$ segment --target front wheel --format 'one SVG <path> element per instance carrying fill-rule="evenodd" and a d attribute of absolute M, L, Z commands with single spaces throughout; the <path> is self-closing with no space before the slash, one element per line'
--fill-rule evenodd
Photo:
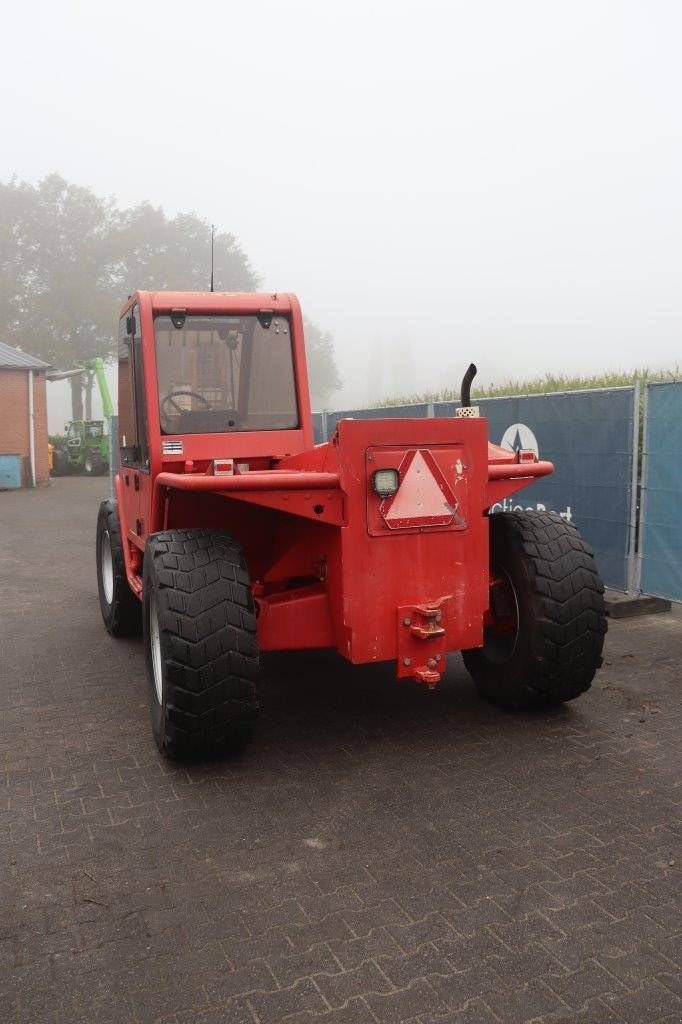
<path fill-rule="evenodd" d="M 254 606 L 249 576 L 240 546 L 227 533 L 206 529 L 169 530 L 149 537 L 144 556 L 143 611 L 145 654 L 153 734 L 160 751 L 167 757 L 241 751 L 249 741 L 257 709 L 255 682 L 258 671 L 258 652 Z"/>
<path fill-rule="evenodd" d="M 84 458 L 83 467 L 84 475 L 92 476 L 101 474 L 104 464 L 99 452 L 87 452 Z"/>
<path fill-rule="evenodd" d="M 602 661 L 602 649 L 607 626 L 603 597 L 604 589 L 591 552 L 573 525 L 554 513 L 532 512 L 499 513 L 490 517 L 491 546 L 490 599 L 482 648 L 462 652 L 465 664 L 483 697 L 508 708 L 546 707 L 572 700 L 586 691 Z"/>
<path fill-rule="evenodd" d="M 97 523 L 96 544 L 97 577 L 100 606 L 104 624 L 109 633 L 116 637 L 129 637 L 140 636 L 142 629 L 142 606 L 140 600 L 131 592 L 126 573 L 121 534 L 116 501 L 109 498 L 100 504 Z"/>

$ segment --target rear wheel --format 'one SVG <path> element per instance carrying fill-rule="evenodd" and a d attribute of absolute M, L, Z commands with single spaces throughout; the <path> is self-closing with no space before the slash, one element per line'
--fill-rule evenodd
<path fill-rule="evenodd" d="M 225 751 L 238 752 L 248 744 L 257 710 L 255 683 L 258 671 L 258 652 L 254 606 L 247 567 L 239 544 L 224 532 L 206 529 L 170 530 L 149 537 L 144 558 L 144 631 L 146 666 L 153 733 L 160 751 L 167 757 L 211 754 Z"/>
<path fill-rule="evenodd" d="M 96 550 L 98 586 L 100 606 L 103 620 L 109 633 L 116 637 L 140 636 L 142 629 L 142 606 L 140 600 L 132 593 L 127 580 L 116 501 L 109 499 L 100 504 L 97 523 Z"/>
<path fill-rule="evenodd" d="M 590 550 L 574 526 L 552 512 L 516 512 L 491 515 L 491 582 L 490 607 L 485 626 L 483 648 L 463 652 L 464 663 L 484 697 L 507 708 L 552 706 L 571 700 L 586 691 L 602 661 L 602 647 L 607 627 L 603 596 L 604 589 Z"/>

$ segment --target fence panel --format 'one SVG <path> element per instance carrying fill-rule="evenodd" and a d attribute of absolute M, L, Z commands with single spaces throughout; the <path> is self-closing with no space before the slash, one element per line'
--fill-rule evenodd
<path fill-rule="evenodd" d="M 682 602 L 682 382 L 647 384 L 645 394 L 645 409 L 639 551 L 641 589 L 645 593 Z"/>
<path fill-rule="evenodd" d="M 504 509 L 526 508 L 555 511 L 576 524 L 584 538 L 594 549 L 600 571 L 607 585 L 618 590 L 627 590 L 631 532 L 633 459 L 636 449 L 634 438 L 637 420 L 635 388 L 623 388 L 476 400 L 482 415 L 488 419 L 490 441 L 511 449 L 532 448 L 543 458 L 555 462 L 555 472 L 503 502 Z"/>
<path fill-rule="evenodd" d="M 423 418 L 428 415 L 429 407 L 425 402 L 421 404 L 408 405 L 337 411 L 327 413 L 328 436 L 330 437 L 338 421 L 343 418 L 366 419 L 409 418 Z"/>
<path fill-rule="evenodd" d="M 321 412 L 312 413 L 314 444 L 322 444 L 326 439 L 324 435 L 324 424 L 325 414 Z"/>

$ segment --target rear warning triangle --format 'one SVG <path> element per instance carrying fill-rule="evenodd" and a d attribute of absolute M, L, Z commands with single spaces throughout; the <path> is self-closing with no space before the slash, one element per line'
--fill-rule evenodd
<path fill-rule="evenodd" d="M 412 450 L 406 454 L 400 465 L 400 486 L 395 494 L 381 503 L 380 511 L 388 527 L 392 529 L 425 526 L 445 526 L 461 520 L 457 514 L 458 500 L 429 450 Z"/>

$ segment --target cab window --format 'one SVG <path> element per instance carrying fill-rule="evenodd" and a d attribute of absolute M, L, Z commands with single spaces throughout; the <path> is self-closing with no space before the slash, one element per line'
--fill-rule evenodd
<path fill-rule="evenodd" d="M 155 341 L 161 427 L 164 434 L 213 433 L 292 429 L 298 426 L 298 418 L 290 324 L 287 317 L 264 312 L 256 315 L 231 316 L 221 315 L 160 315 L 155 318 Z"/>
<path fill-rule="evenodd" d="M 128 467 L 134 467 L 138 465 L 137 444 L 137 431 L 134 398 L 132 311 L 120 318 L 118 337 L 118 433 L 121 464 Z"/>

